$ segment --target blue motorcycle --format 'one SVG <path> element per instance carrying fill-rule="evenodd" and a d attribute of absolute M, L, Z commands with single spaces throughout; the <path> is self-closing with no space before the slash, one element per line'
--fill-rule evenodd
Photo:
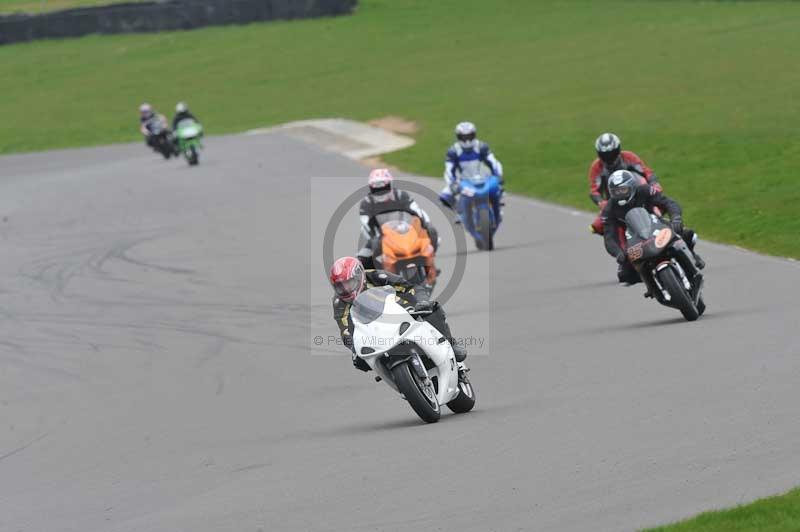
<path fill-rule="evenodd" d="M 497 176 L 485 176 L 478 175 L 471 177 L 462 177 L 459 181 L 459 197 L 456 210 L 461 221 L 468 233 L 474 238 L 478 250 L 492 250 L 494 246 L 493 238 L 502 220 L 500 208 L 500 198 L 501 194 L 500 181 Z"/>

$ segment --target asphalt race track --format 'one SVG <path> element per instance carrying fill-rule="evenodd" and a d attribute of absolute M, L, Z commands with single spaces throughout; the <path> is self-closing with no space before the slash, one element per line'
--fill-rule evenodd
<path fill-rule="evenodd" d="M 151 532 L 631 530 L 776 493 L 800 483 L 800 356 L 799 264 L 705 243 L 699 246 L 707 261 L 707 314 L 695 323 L 684 323 L 678 312 L 642 298 L 642 286 L 623 288 L 614 281 L 615 264 L 586 229 L 590 216 L 520 198 L 510 198 L 494 253 L 477 253 L 470 241 L 465 278 L 446 307 L 455 334 L 485 337 L 469 360 L 478 397 L 476 411 L 426 426 L 388 386 L 352 369 L 347 351 L 334 345 L 314 346 L 316 330 L 335 335 L 319 242 L 330 211 L 351 192 L 338 177 L 356 176 L 364 184 L 367 169 L 354 162 L 277 134 L 210 138 L 197 169 L 178 161 L 165 162 L 139 144 L 2 157 L 0 165 L 0 531 Z M 452 234 L 437 211 L 444 242 L 439 261 L 446 277 L 457 259 Z M 354 251 L 357 220 L 348 216 L 335 245 L 340 254 Z"/>

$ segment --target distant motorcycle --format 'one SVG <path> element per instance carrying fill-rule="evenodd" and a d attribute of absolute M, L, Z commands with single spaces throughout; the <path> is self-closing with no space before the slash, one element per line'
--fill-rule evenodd
<path fill-rule="evenodd" d="M 437 271 L 434 258 L 434 248 L 428 233 L 422 226 L 421 220 L 416 216 L 404 211 L 394 211 L 376 215 L 376 221 L 380 228 L 380 234 L 373 239 L 373 263 L 376 268 L 383 269 L 401 276 L 412 284 L 425 288 L 430 293 L 434 287 L 437 277 Z"/>
<path fill-rule="evenodd" d="M 465 229 L 474 239 L 476 246 L 479 250 L 494 250 L 494 236 L 502 220 L 500 205 L 500 197 L 501 193 L 500 182 L 497 176 L 489 176 L 477 175 L 472 177 L 464 176 L 459 181 L 459 197 L 456 207 L 456 211 Z"/>
<path fill-rule="evenodd" d="M 692 254 L 684 240 L 671 229 L 659 216 L 649 213 L 646 209 L 639 207 L 630 210 L 625 216 L 627 246 L 626 252 L 629 259 L 656 300 L 663 305 L 678 309 L 687 321 L 696 321 L 705 311 L 706 307 L 702 293 L 703 282 L 701 276 L 690 277 L 686 272 L 696 271 Z"/>
<path fill-rule="evenodd" d="M 174 144 L 174 140 L 169 130 L 158 117 L 154 117 L 145 125 L 150 134 L 150 142 L 153 149 L 161 154 L 165 159 L 169 159 L 172 155 L 176 155 Z"/>
<path fill-rule="evenodd" d="M 189 165 L 197 165 L 199 162 L 199 152 L 202 147 L 201 140 L 203 133 L 202 125 L 194 120 L 190 119 L 185 119 L 178 122 L 175 134 L 178 153 L 183 153 Z"/>
<path fill-rule="evenodd" d="M 441 405 L 447 405 L 450 410 L 456 413 L 469 412 L 475 405 L 475 393 L 466 374 L 467 370 L 463 363 L 457 363 L 450 343 L 444 339 L 441 333 L 414 311 L 410 312 L 397 303 L 395 290 L 390 286 L 372 288 L 361 293 L 355 300 L 351 308 L 351 315 L 354 326 L 353 340 L 354 352 L 369 365 L 384 382 L 401 394 L 421 419 L 429 423 L 438 421 L 441 414 Z"/>

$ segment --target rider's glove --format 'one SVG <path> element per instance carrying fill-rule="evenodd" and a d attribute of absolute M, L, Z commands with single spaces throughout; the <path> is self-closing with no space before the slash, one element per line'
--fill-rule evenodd
<path fill-rule="evenodd" d="M 431 312 L 435 311 L 438 305 L 437 301 L 430 301 L 426 300 L 424 301 L 420 301 L 415 304 L 414 310 L 417 311 L 427 312 Z"/>
<path fill-rule="evenodd" d="M 682 234 L 684 229 L 683 226 L 682 220 L 679 216 L 671 220 L 671 225 L 672 229 L 676 234 L 680 235 Z"/>
<path fill-rule="evenodd" d="M 601 200 L 598 204 L 599 210 L 601 210 L 602 211 L 606 206 L 608 202 L 608 200 Z"/>
<path fill-rule="evenodd" d="M 627 261 L 627 257 L 625 253 L 621 252 L 617 254 L 616 259 L 617 263 L 621 265 L 625 263 Z"/>

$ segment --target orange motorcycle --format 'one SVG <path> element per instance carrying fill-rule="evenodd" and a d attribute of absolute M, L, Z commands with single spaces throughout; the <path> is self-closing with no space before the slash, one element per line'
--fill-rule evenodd
<path fill-rule="evenodd" d="M 434 247 L 427 231 L 422 226 L 421 220 L 416 216 L 403 211 L 379 214 L 376 219 L 380 227 L 379 243 L 374 247 L 374 262 L 376 267 L 400 275 L 413 284 L 432 288 L 436 280 L 437 274 L 434 259 Z"/>

